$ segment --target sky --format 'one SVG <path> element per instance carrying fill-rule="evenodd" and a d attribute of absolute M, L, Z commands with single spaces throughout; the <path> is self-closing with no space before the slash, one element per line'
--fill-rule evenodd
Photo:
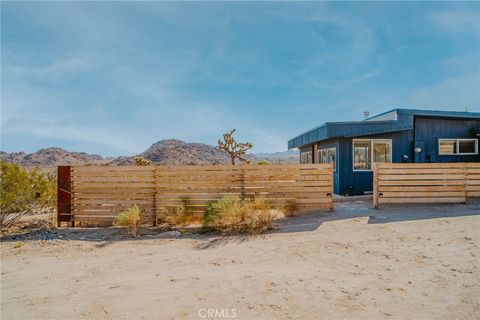
<path fill-rule="evenodd" d="M 139 154 L 158 140 L 172 138 L 215 145 L 223 132 L 236 127 L 238 140 L 253 142 L 255 152 L 286 151 L 288 139 L 328 121 L 362 120 L 364 110 L 373 115 L 396 107 L 480 112 L 480 2 L 333 2 L 194 2 L 11 2 L 1 1 L 1 150 L 9 152 L 32 152 L 50 146 L 111 156 Z"/>

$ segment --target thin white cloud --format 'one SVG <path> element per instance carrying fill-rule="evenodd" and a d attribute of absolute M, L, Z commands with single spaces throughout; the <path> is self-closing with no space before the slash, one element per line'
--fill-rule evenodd
<path fill-rule="evenodd" d="M 430 19 L 435 25 L 441 28 L 445 31 L 452 33 L 462 33 L 471 34 L 477 37 L 477 42 L 480 35 L 480 15 L 478 12 L 466 11 L 446 11 L 433 14 Z"/>
<path fill-rule="evenodd" d="M 412 92 L 409 99 L 409 105 L 434 108 L 448 108 L 461 111 L 468 107 L 472 111 L 480 111 L 480 75 L 476 72 L 471 72 L 460 76 L 451 77 L 440 81 L 417 89 Z"/>
<path fill-rule="evenodd" d="M 89 61 L 85 57 L 75 56 L 68 57 L 57 59 L 50 63 L 38 66 L 30 66 L 7 61 L 3 67 L 6 77 L 25 77 L 45 80 L 48 79 L 56 79 L 71 75 L 74 75 L 86 70 L 91 66 Z"/>

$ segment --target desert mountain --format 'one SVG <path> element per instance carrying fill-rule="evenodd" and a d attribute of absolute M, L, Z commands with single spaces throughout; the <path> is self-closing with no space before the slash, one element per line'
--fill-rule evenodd
<path fill-rule="evenodd" d="M 147 150 L 139 155 L 149 160 L 154 164 L 173 165 L 191 165 L 216 164 L 229 163 L 229 158 L 225 153 L 217 151 L 215 147 L 207 144 L 197 143 L 188 143 L 180 140 L 172 139 L 168 139 L 159 141 L 150 146 Z M 111 164 L 120 165 L 128 165 L 133 164 L 133 157 L 121 157 L 111 162 Z"/>
<path fill-rule="evenodd" d="M 172 139 L 168 139 L 159 141 L 153 144 L 146 150 L 139 155 L 149 160 L 154 164 L 173 165 L 190 165 L 225 164 L 230 162 L 229 158 L 224 152 L 220 152 L 213 146 L 207 144 L 197 143 L 188 143 L 180 140 Z M 51 148 L 46 148 L 30 154 L 23 152 L 6 153 L 0 150 L 0 159 L 24 166 L 50 166 L 80 164 L 132 165 L 134 156 L 123 156 L 115 159 L 109 158 L 104 158 L 99 155 L 93 155 L 82 152 L 72 152 L 59 148 L 53 147 Z M 294 163 L 298 162 L 298 152 L 294 151 L 288 151 L 284 152 L 248 154 L 248 158 L 255 162 L 265 159 L 273 163 Z"/>
<path fill-rule="evenodd" d="M 105 159 L 99 155 L 93 155 L 82 152 L 73 152 L 65 150 L 61 148 L 53 147 L 41 149 L 39 151 L 29 154 L 22 152 L 7 153 L 0 150 L 0 159 L 9 162 L 15 163 L 24 166 L 50 166 L 76 164 L 97 163 L 103 163 L 109 158 Z"/>

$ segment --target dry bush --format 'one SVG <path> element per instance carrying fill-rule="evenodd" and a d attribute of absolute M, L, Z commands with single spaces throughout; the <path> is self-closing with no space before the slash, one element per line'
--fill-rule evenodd
<path fill-rule="evenodd" d="M 172 208 L 162 207 L 158 210 L 161 212 L 160 221 L 167 223 L 171 227 L 184 227 L 195 223 L 199 223 L 201 219 L 198 218 L 193 212 L 191 204 L 191 200 L 188 198 L 184 198 L 180 201 L 183 203 Z"/>
<path fill-rule="evenodd" d="M 237 195 L 228 195 L 220 199 L 209 203 L 205 215 L 205 226 L 214 228 L 224 234 L 248 233 L 253 234 L 265 233 L 273 228 L 273 221 L 276 214 L 271 205 L 270 201 L 261 197 L 253 199 L 249 199 L 241 200 Z"/>
<path fill-rule="evenodd" d="M 140 224 L 142 213 L 142 211 L 140 207 L 136 205 L 132 205 L 117 216 L 115 224 L 121 226 L 127 226 L 129 234 L 133 237 L 137 236 Z"/>
<path fill-rule="evenodd" d="M 295 211 L 296 213 L 299 209 L 299 206 L 296 200 L 292 199 L 291 199 L 287 201 L 285 206 L 283 208 L 283 210 L 282 210 L 285 216 L 286 217 L 290 217 L 295 215 Z"/>
<path fill-rule="evenodd" d="M 245 217 L 249 233 L 254 234 L 258 234 L 265 233 L 273 229 L 273 222 L 276 216 L 276 211 L 272 209 L 271 202 L 267 199 L 259 197 L 248 201 L 244 204 L 246 213 Z"/>

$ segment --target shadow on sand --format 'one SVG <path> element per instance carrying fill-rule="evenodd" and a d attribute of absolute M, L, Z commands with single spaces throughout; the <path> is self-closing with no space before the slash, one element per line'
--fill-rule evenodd
<path fill-rule="evenodd" d="M 391 205 L 384 205 L 379 209 L 374 209 L 370 201 L 357 201 L 353 199 L 350 201 L 343 201 L 335 205 L 335 211 L 328 213 L 315 213 L 279 220 L 277 221 L 276 230 L 277 233 L 289 233 L 314 231 L 318 229 L 322 223 L 332 221 L 364 217 L 368 217 L 368 224 L 379 224 L 397 222 L 453 217 L 463 216 L 480 215 L 480 199 L 473 199 L 464 204 L 413 204 Z"/>

